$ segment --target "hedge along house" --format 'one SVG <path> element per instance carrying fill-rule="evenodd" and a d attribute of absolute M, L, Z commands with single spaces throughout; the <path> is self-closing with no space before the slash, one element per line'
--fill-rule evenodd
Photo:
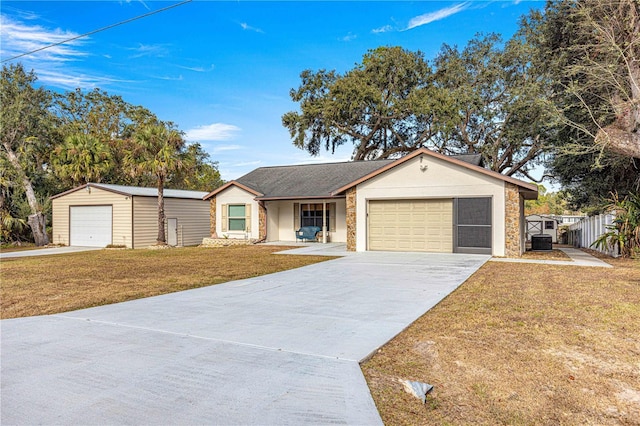
<path fill-rule="evenodd" d="M 399 159 L 259 168 L 209 193 L 204 199 L 210 201 L 211 227 L 212 236 L 270 241 L 295 241 L 295 231 L 302 226 L 319 226 L 323 228 L 321 241 L 345 242 L 349 251 L 365 251 L 369 250 L 478 253 L 515 257 L 520 256 L 525 250 L 524 199 L 537 199 L 537 186 L 482 168 L 479 155 L 446 156 L 423 148 Z"/>
<path fill-rule="evenodd" d="M 158 229 L 157 189 L 105 184 L 89 183 L 52 197 L 52 236 L 53 243 L 80 246 L 104 247 L 110 244 L 123 245 L 129 248 L 143 248 L 156 244 Z M 165 227 L 167 244 L 175 246 L 184 246 L 200 244 L 203 238 L 209 236 L 209 203 L 202 200 L 207 192 L 164 189 L 164 203 L 166 220 Z"/>

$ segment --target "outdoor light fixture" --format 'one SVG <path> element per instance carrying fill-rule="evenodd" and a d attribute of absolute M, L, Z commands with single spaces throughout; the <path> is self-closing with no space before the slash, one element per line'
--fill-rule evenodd
<path fill-rule="evenodd" d="M 428 169 L 428 165 L 426 164 L 422 164 L 423 160 L 423 156 L 421 154 L 420 159 L 420 169 L 423 173 L 424 172 Z"/>

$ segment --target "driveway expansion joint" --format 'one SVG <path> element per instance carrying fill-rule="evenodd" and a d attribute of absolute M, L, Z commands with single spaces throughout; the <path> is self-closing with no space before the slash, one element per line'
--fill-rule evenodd
<path fill-rule="evenodd" d="M 172 331 L 132 325 L 88 318 L 76 317 L 56 314 L 50 316 L 58 318 L 90 322 L 98 324 L 144 331 L 165 334 L 182 337 L 186 337 L 201 340 L 241 346 L 250 348 L 272 352 L 278 352 L 287 353 L 304 356 L 320 358 L 330 360 L 339 361 L 354 362 L 359 363 L 359 361 L 354 359 L 325 355 L 289 350 L 280 348 L 254 344 L 243 342 L 218 338 L 202 336 L 194 334 L 174 332 Z"/>

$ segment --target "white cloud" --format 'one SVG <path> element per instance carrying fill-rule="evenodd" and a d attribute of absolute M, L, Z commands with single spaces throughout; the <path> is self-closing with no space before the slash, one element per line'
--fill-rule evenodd
<path fill-rule="evenodd" d="M 141 4 L 148 10 L 150 10 L 150 9 L 146 3 L 142 0 L 124 0 L 126 4 L 130 4 L 134 1 Z M 119 3 L 122 4 L 122 1 Z"/>
<path fill-rule="evenodd" d="M 212 71 L 215 69 L 215 65 L 211 63 L 210 67 L 206 68 L 201 66 L 195 67 L 191 67 L 178 65 L 178 67 L 184 69 L 196 72 L 207 72 Z"/>
<path fill-rule="evenodd" d="M 242 146 L 238 145 L 216 145 L 218 146 L 214 146 L 211 150 L 212 153 L 216 153 L 228 151 L 239 150 L 243 148 Z"/>
<path fill-rule="evenodd" d="M 36 50 L 80 35 L 70 31 L 64 31 L 60 29 L 48 29 L 38 25 L 29 25 L 0 14 L 0 37 L 2 40 L 2 45 L 0 49 L 0 55 L 5 59 Z M 49 48 L 30 54 L 25 57 L 31 60 L 42 60 L 52 62 L 64 62 L 76 60 L 88 54 L 77 49 L 85 40 L 79 39 Z"/>
<path fill-rule="evenodd" d="M 259 160 L 255 160 L 257 161 L 251 161 L 235 163 L 229 166 L 232 167 L 239 167 L 256 166 L 261 164 L 262 162 Z"/>
<path fill-rule="evenodd" d="M 390 25 L 387 25 L 371 30 L 372 33 L 376 34 L 388 32 L 393 31 L 393 27 Z"/>
<path fill-rule="evenodd" d="M 126 49 L 136 52 L 130 56 L 131 59 L 145 57 L 149 56 L 158 57 L 165 57 L 169 55 L 169 51 L 166 45 L 160 44 L 155 44 L 147 45 L 139 43 L 137 47 L 128 48 Z"/>
<path fill-rule="evenodd" d="M 127 80 L 115 79 L 107 77 L 97 76 L 87 74 L 69 69 L 62 70 L 48 69 L 41 69 L 37 71 L 38 80 L 46 84 L 66 89 L 73 89 L 77 88 L 86 89 L 91 89 L 99 87 L 104 87 L 113 83 L 132 83 L 135 81 Z"/>
<path fill-rule="evenodd" d="M 239 24 L 243 30 L 249 31 L 253 31 L 259 33 L 264 33 L 264 31 L 262 29 L 251 26 L 244 22 Z"/>
<path fill-rule="evenodd" d="M 80 49 L 89 38 L 83 38 L 55 46 L 22 57 L 17 60 L 22 62 L 26 69 L 36 69 L 39 81 L 47 85 L 67 89 L 92 89 L 98 87 L 105 87 L 112 83 L 127 82 L 126 80 L 118 79 L 81 70 L 73 65 L 83 60 L 89 53 Z M 2 41 L 0 52 L 1 58 L 6 59 L 70 39 L 79 35 L 78 33 L 57 28 L 53 29 L 30 23 L 5 15 L 0 15 L 0 37 Z M 15 16 L 19 16 L 26 21 L 39 18 L 36 15 L 16 12 Z"/>
<path fill-rule="evenodd" d="M 186 132 L 186 139 L 190 141 L 222 141 L 234 139 L 236 133 L 242 129 L 234 125 L 222 123 L 213 123 L 213 124 L 198 126 Z"/>
<path fill-rule="evenodd" d="M 160 76 L 156 78 L 167 81 L 183 81 L 184 79 L 182 75 L 180 73 L 180 75 L 176 77 L 168 76 Z"/>
<path fill-rule="evenodd" d="M 341 40 L 347 42 L 351 41 L 357 38 L 357 35 L 350 33 L 348 33 L 348 34 L 340 39 Z"/>
<path fill-rule="evenodd" d="M 463 2 L 450 7 L 445 8 L 432 12 L 417 16 L 411 19 L 408 24 L 406 29 L 408 30 L 440 20 L 460 12 L 468 8 L 469 2 Z"/>

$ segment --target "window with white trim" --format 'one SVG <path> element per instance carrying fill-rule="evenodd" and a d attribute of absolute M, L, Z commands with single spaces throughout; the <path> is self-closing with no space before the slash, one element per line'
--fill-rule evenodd
<path fill-rule="evenodd" d="M 246 226 L 246 204 L 241 204 L 235 205 L 231 204 L 227 206 L 228 208 L 228 214 L 227 218 L 228 222 L 228 231 L 245 231 L 247 227 Z"/>

